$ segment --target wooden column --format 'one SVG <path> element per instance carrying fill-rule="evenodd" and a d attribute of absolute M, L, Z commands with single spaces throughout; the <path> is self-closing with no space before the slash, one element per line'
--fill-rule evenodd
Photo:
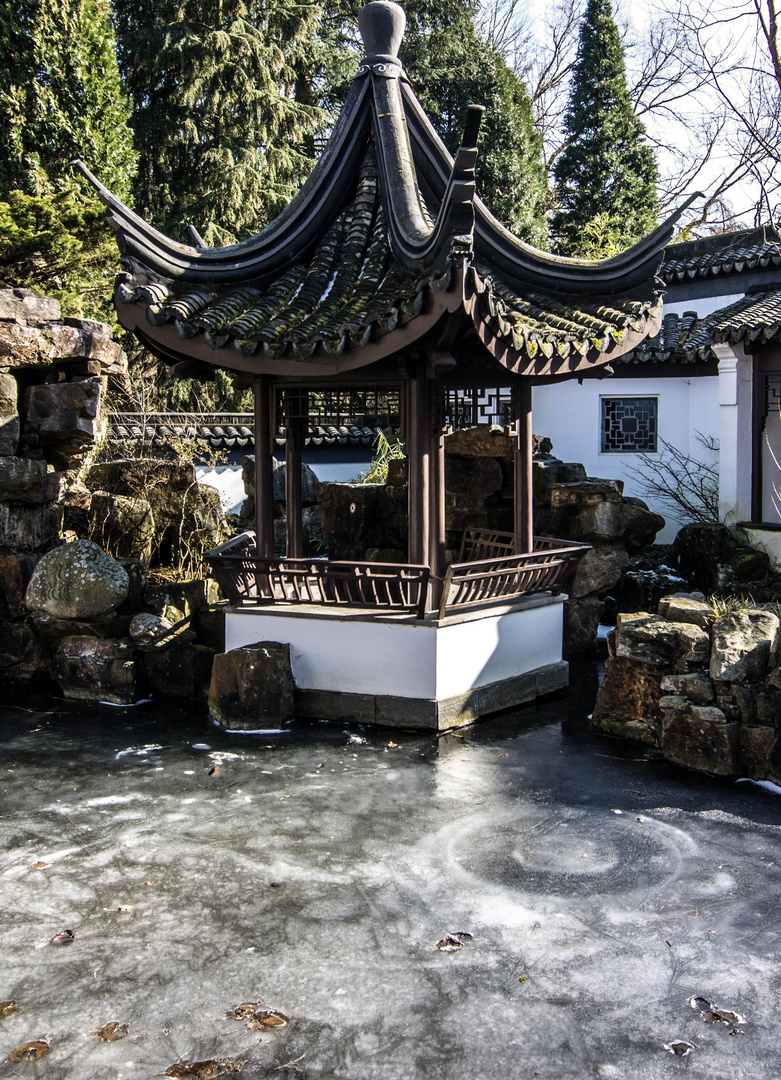
<path fill-rule="evenodd" d="M 262 558 L 272 558 L 274 554 L 274 539 L 273 516 L 274 511 L 273 488 L 273 437 L 275 401 L 273 384 L 268 376 L 260 376 L 253 381 L 253 391 L 255 427 L 255 495 L 256 543 L 258 555 Z"/>
<path fill-rule="evenodd" d="M 517 435 L 514 456 L 514 540 L 515 552 L 519 554 L 530 553 L 533 549 L 533 478 L 532 469 L 533 449 L 531 400 L 532 394 L 531 385 L 526 379 L 516 384 L 513 389 L 514 411 L 517 418 Z"/>
<path fill-rule="evenodd" d="M 302 457 L 308 423 L 308 393 L 304 390 L 287 390 L 286 395 L 286 553 L 289 558 L 303 558 L 302 489 Z"/>
<path fill-rule="evenodd" d="M 439 418 L 435 418 L 436 427 L 432 429 L 434 433 L 430 437 L 429 457 L 430 469 L 430 517 L 429 562 L 432 574 L 441 580 L 445 573 L 445 551 L 446 547 L 445 524 L 445 449 L 444 434 L 441 428 Z M 437 594 L 433 598 L 433 603 L 437 604 L 439 598 Z M 431 387 L 431 392 L 436 392 L 436 387 Z"/>
<path fill-rule="evenodd" d="M 429 495 L 430 428 L 429 409 L 429 389 L 426 374 L 426 362 L 421 358 L 415 362 L 415 367 L 407 386 L 408 402 L 407 417 L 408 495 L 408 561 L 412 564 L 427 565 L 429 554 L 430 516 Z"/>

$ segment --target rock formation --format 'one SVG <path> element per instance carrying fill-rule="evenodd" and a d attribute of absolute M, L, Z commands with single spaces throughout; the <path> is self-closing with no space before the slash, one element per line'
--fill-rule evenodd
<path fill-rule="evenodd" d="M 609 656 L 593 714 L 593 730 L 638 741 L 660 751 L 664 758 L 681 766 L 721 776 L 781 780 L 781 686 L 779 618 L 773 611 L 746 608 L 716 617 L 701 593 L 673 595 L 662 600 L 657 616 L 647 612 L 619 615 L 615 631 L 608 636 Z"/>

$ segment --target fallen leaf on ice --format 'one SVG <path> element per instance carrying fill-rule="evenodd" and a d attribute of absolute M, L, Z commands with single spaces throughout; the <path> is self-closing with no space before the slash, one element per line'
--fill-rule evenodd
<path fill-rule="evenodd" d="M 99 1041 L 108 1042 L 119 1041 L 127 1036 L 129 1028 L 127 1023 L 121 1023 L 117 1021 L 112 1021 L 98 1029 L 90 1032 L 90 1034 L 95 1036 Z"/>
<path fill-rule="evenodd" d="M 63 946 L 71 944 L 75 938 L 75 932 L 71 929 L 66 929 L 52 936 L 50 944 L 57 946 Z"/>
<path fill-rule="evenodd" d="M 190 1062 L 182 1059 L 165 1070 L 164 1076 L 189 1080 L 212 1080 L 230 1073 L 238 1073 L 243 1069 L 245 1062 L 236 1062 L 229 1059 L 212 1059 Z"/>
<path fill-rule="evenodd" d="M 692 1051 L 696 1049 L 696 1045 L 684 1040 L 678 1040 L 664 1045 L 664 1049 L 677 1056 L 686 1056 Z"/>
<path fill-rule="evenodd" d="M 0 1001 L 0 1019 L 3 1019 L 9 1016 L 17 1014 L 19 1010 L 16 1000 L 8 1000 L 4 1001 Z"/>
<path fill-rule="evenodd" d="M 50 1048 L 49 1043 L 44 1040 L 38 1040 L 25 1043 L 16 1047 L 9 1056 L 9 1060 L 14 1062 L 35 1061 L 47 1055 Z"/>
<path fill-rule="evenodd" d="M 44 868 L 48 868 L 49 864 L 43 861 L 38 861 L 30 865 L 30 870 L 39 870 Z"/>

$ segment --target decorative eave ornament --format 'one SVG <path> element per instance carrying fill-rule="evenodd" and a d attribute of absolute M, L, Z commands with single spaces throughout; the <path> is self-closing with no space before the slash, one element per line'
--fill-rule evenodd
<path fill-rule="evenodd" d="M 540 379 L 559 378 L 608 364 L 660 329 L 660 283 L 655 276 L 681 210 L 640 243 L 612 259 L 593 261 L 557 257 L 524 243 L 503 227 L 475 194 L 475 164 L 482 107 L 470 106 L 461 146 L 451 158 L 417 100 L 397 55 L 406 22 L 402 8 L 389 0 L 375 0 L 361 10 L 358 20 L 366 52 L 327 146 L 301 191 L 276 219 L 251 238 L 229 247 L 213 249 L 179 243 L 159 232 L 112 195 L 80 162 L 76 164 L 97 190 L 116 234 L 125 272 L 116 280 L 115 299 L 120 321 L 157 354 L 189 374 L 214 366 L 245 373 L 321 379 L 353 371 L 428 341 L 443 321 L 449 321 L 452 339 L 483 343 L 489 359 L 512 373 Z"/>

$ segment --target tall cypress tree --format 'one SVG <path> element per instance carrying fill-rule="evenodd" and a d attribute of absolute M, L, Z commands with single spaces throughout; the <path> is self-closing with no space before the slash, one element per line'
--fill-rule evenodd
<path fill-rule="evenodd" d="M 87 184 L 69 174 L 68 162 L 78 155 L 123 198 L 129 198 L 135 158 L 128 123 L 128 107 L 120 83 L 108 0 L 0 0 L 0 285 L 30 287 L 58 297 L 69 312 L 112 320 L 110 280 L 117 267 L 116 247 L 102 207 Z"/>
<path fill-rule="evenodd" d="M 658 209 L 656 164 L 652 149 L 644 140 L 644 128 L 633 109 L 626 83 L 623 46 L 611 10 L 610 0 L 588 0 L 581 27 L 565 125 L 568 143 L 554 166 L 559 206 L 552 228 L 560 249 L 570 254 L 595 254 L 593 242 L 596 233 L 605 234 L 606 222 L 610 233 L 610 246 L 626 247 L 655 228 Z"/>
<path fill-rule="evenodd" d="M 128 197 L 134 162 L 132 139 L 128 126 L 128 107 L 121 88 L 108 1 L 101 0 L 0 0 L 0 198 L 17 189 L 33 196 L 44 196 L 62 188 L 68 178 L 68 161 L 79 156 L 122 197 Z"/>
<path fill-rule="evenodd" d="M 282 208 L 310 171 L 313 160 L 304 140 L 322 123 L 319 109 L 296 99 L 296 87 L 307 64 L 318 15 L 318 7 L 280 0 L 115 0 L 121 69 L 132 101 L 132 124 L 140 157 L 136 194 L 138 211 L 161 227 L 184 238 L 185 225 L 192 224 L 212 247 L 233 242 L 254 232 Z"/>

